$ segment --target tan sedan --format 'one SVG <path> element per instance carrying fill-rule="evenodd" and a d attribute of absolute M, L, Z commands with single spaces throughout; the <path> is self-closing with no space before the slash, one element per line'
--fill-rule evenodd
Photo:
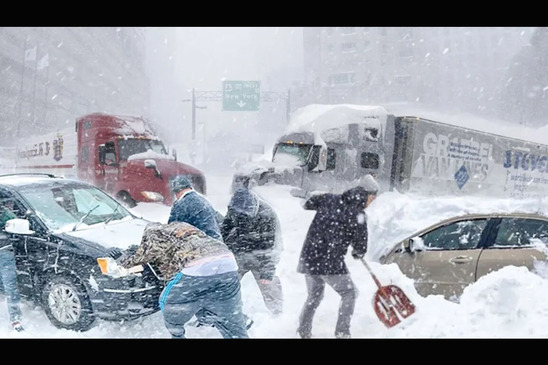
<path fill-rule="evenodd" d="M 511 214 L 472 214 L 450 218 L 433 225 L 416 233 L 400 242 L 387 254 L 378 259 L 383 264 L 396 263 L 404 274 L 415 281 L 415 287 L 420 295 L 442 295 L 448 299 L 457 301 L 466 286 L 477 281 L 480 277 L 505 266 L 525 266 L 534 272 L 536 263 L 547 260 L 548 248 L 548 216 L 537 214 L 515 213 Z"/>

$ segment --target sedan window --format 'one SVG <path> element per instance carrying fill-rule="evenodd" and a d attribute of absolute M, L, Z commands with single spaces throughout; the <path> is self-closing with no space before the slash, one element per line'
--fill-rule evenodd
<path fill-rule="evenodd" d="M 434 249 L 453 250 L 472 249 L 477 247 L 481 237 L 481 234 L 487 223 L 487 219 L 476 219 L 474 220 L 466 220 L 453 223 L 440 227 L 423 235 L 422 239 L 425 246 Z"/>
<path fill-rule="evenodd" d="M 501 222 L 495 242 L 495 246 L 527 246 L 532 245 L 539 240 L 548 245 L 548 222 L 541 220 L 522 218 L 504 218 Z"/>

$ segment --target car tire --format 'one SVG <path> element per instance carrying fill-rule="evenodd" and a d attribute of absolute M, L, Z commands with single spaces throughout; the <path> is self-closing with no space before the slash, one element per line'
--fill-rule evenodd
<path fill-rule="evenodd" d="M 47 316 L 54 326 L 61 329 L 65 329 L 83 332 L 89 330 L 95 322 L 95 318 L 90 300 L 83 285 L 78 283 L 72 278 L 64 276 L 51 276 L 46 283 L 42 292 L 42 304 L 45 310 Z"/>
<path fill-rule="evenodd" d="M 120 192 L 117 195 L 118 200 L 122 202 L 125 206 L 129 208 L 133 208 L 137 205 L 136 201 L 132 198 L 130 194 L 124 191 Z"/>

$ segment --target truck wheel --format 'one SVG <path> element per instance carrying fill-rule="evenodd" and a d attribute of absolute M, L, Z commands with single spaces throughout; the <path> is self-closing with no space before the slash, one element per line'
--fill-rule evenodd
<path fill-rule="evenodd" d="M 47 316 L 53 325 L 58 328 L 79 331 L 86 331 L 90 329 L 95 321 L 91 302 L 83 286 L 70 277 L 62 276 L 51 276 L 46 283 L 42 292 L 42 303 Z"/>
<path fill-rule="evenodd" d="M 126 207 L 130 208 L 134 208 L 137 204 L 135 200 L 130 196 L 130 194 L 124 191 L 123 192 L 119 192 L 117 195 L 118 200 L 120 200 Z"/>

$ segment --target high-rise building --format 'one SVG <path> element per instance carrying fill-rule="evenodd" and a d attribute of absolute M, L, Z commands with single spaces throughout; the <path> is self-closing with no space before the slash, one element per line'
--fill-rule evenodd
<path fill-rule="evenodd" d="M 502 85 L 513 56 L 530 40 L 534 28 L 502 27 L 305 27 L 303 31 L 305 82 L 305 96 L 302 103 L 344 103 L 371 104 L 393 102 L 420 102 L 436 106 L 449 106 L 472 112 L 481 112 L 488 109 L 493 96 Z"/>
<path fill-rule="evenodd" d="M 119 114 L 144 115 L 149 114 L 150 98 L 150 82 L 145 69 L 146 40 L 145 28 L 117 27 L 0 27 L 0 124 L 3 130 L 3 138 L 0 142 L 7 143 L 15 137 L 51 131 L 73 125 L 76 117 L 90 112 L 109 112 Z"/>

